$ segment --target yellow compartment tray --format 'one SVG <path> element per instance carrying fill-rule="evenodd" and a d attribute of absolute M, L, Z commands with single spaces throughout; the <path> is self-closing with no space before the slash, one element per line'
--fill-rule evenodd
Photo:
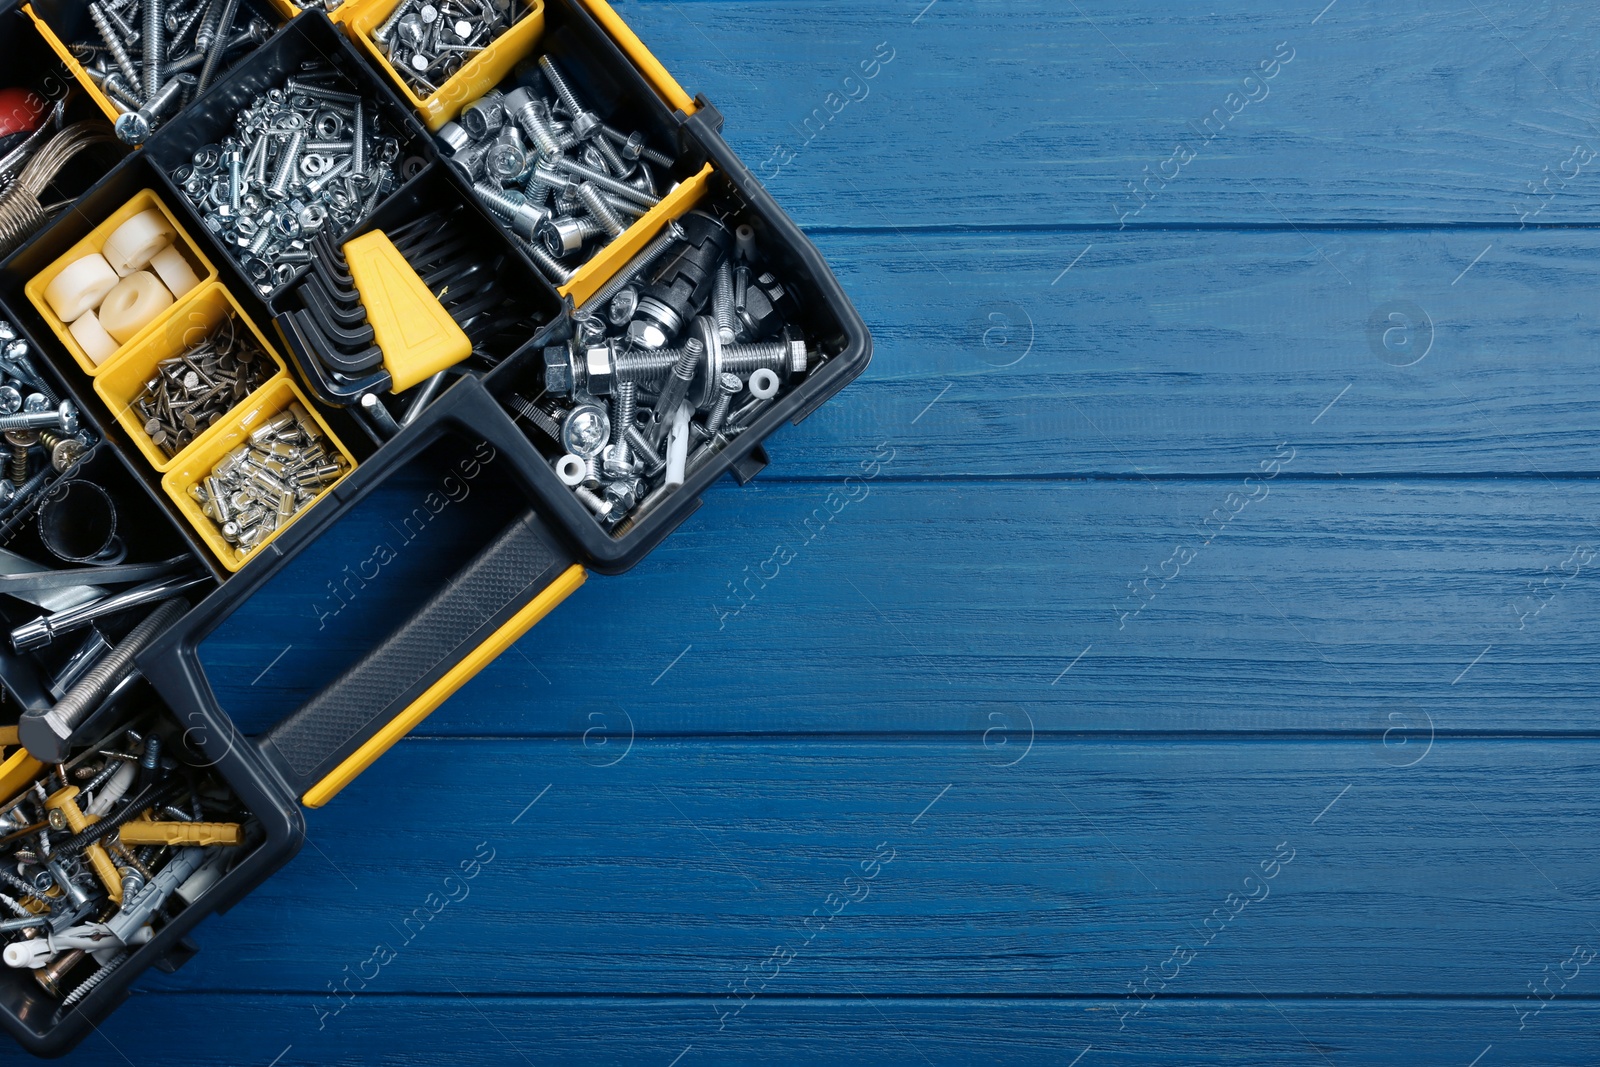
<path fill-rule="evenodd" d="M 109 235 L 126 220 L 152 207 L 160 211 L 175 230 L 174 244 L 195 271 L 202 285 L 218 278 L 217 270 L 203 254 L 178 219 L 151 189 L 143 189 L 43 271 L 27 282 L 24 289 L 28 298 L 66 350 L 70 353 L 87 375 L 96 376 L 117 361 L 119 357 L 159 331 L 164 330 L 183 306 L 183 301 L 176 301 L 125 343 L 103 363 L 97 366 L 83 350 L 44 298 L 44 292 L 57 275 L 70 264 L 87 255 L 101 251 Z"/>
<path fill-rule="evenodd" d="M 180 459 L 162 478 L 163 489 L 196 530 L 224 568 L 237 572 L 286 529 L 318 504 L 355 468 L 355 460 L 296 385 L 284 374 L 270 381 L 225 418 L 213 425 L 185 450 Z M 315 422 L 319 431 L 347 462 L 345 474 L 320 490 L 308 504 L 242 557 L 189 494 L 190 488 L 207 477 L 226 454 L 245 441 L 251 432 L 287 408 L 291 402 L 299 402 Z"/>
<path fill-rule="evenodd" d="M 273 366 L 262 385 L 240 404 L 245 405 L 286 371 L 286 364 L 260 330 L 222 283 L 205 283 L 180 300 L 169 327 L 127 346 L 123 352 L 103 365 L 93 387 L 135 445 L 158 472 L 165 472 L 184 459 L 188 452 L 200 445 L 204 431 L 170 458 L 146 434 L 143 420 L 133 405 L 161 361 L 178 355 L 215 331 L 230 312 L 249 330 Z M 227 421 L 231 412 L 216 420 L 219 424 Z"/>

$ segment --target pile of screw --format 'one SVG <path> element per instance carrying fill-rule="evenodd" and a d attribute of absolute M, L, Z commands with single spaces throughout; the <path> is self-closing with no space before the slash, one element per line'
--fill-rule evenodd
<path fill-rule="evenodd" d="M 526 252 L 554 284 L 564 284 L 597 247 L 610 242 L 659 201 L 658 183 L 665 181 L 672 158 L 647 146 L 643 133 L 624 134 L 584 107 L 554 60 L 542 55 L 537 63 L 554 96 L 546 99 L 536 87 L 516 86 L 504 93 L 497 89 L 465 106 L 458 121 L 445 125 L 436 136 L 444 151 L 467 172 L 480 203 L 508 226 Z"/>
<path fill-rule="evenodd" d="M 233 254 L 264 296 L 289 281 L 311 258 L 308 239 L 324 228 L 340 234 L 367 216 L 398 183 L 399 139 L 385 134 L 376 103 L 316 79 L 329 71 L 321 64 L 307 64 L 309 68 L 258 97 L 236 115 L 237 135 L 203 147 L 173 175 L 202 217 L 203 223 Z"/>
<path fill-rule="evenodd" d="M 239 0 L 191 0 L 186 6 L 161 0 L 96 0 L 88 4 L 90 19 L 99 40 L 78 42 L 72 47 L 99 88 L 123 113 L 116 125 L 117 135 L 128 144 L 141 144 L 164 118 L 205 89 L 229 55 L 258 47 L 270 33 L 269 24 L 244 12 L 247 25 L 238 31 Z"/>
<path fill-rule="evenodd" d="M 420 96 L 435 94 L 448 78 L 526 15 L 530 8 L 508 0 L 404 0 L 373 33 L 372 38 L 397 72 Z"/>
<path fill-rule="evenodd" d="M 537 404 L 513 392 L 506 406 L 562 450 L 554 468 L 582 504 L 617 536 L 624 534 L 755 421 L 820 355 L 781 316 L 793 312 L 793 299 L 771 273 L 758 269 L 752 234 L 741 226 L 740 250 L 716 261 L 706 300 L 683 305 L 682 346 L 666 347 L 677 333 L 662 333 L 661 316 L 646 318 L 637 283 L 652 277 L 642 299 L 662 299 L 661 278 L 673 276 L 688 247 L 675 225 L 601 290 L 592 305 L 608 310 L 607 318 L 579 311 L 573 341 L 545 349 L 544 399 Z M 654 347 L 638 347 L 641 336 L 664 342 Z M 667 265 L 651 273 L 658 258 Z"/>
<path fill-rule="evenodd" d="M 316 498 L 321 491 L 343 477 L 347 470 L 344 457 L 323 435 L 317 423 L 298 402 L 291 402 L 289 407 L 249 434 L 248 440 L 225 455 L 205 478 L 188 491 L 242 560 Z"/>
<path fill-rule="evenodd" d="M 186 843 L 241 841 L 238 800 L 211 777 L 196 773 L 163 751 L 161 736 L 127 729 L 67 764 L 59 764 L 0 808 L 0 833 L 6 843 L 0 867 L 0 938 L 5 939 L 4 962 L 14 969 L 30 969 L 41 988 L 68 1009 L 82 1000 L 164 924 L 176 903 L 191 904 L 239 854 L 242 849 Z M 123 828 L 137 820 L 141 841 L 164 837 L 184 845 L 128 845 L 122 840 Z"/>
<path fill-rule="evenodd" d="M 252 334 L 232 313 L 206 338 L 178 355 L 161 361 L 132 406 L 145 421 L 144 430 L 154 444 L 171 458 L 269 378 L 275 368 Z"/>
<path fill-rule="evenodd" d="M 31 361 L 28 344 L 18 337 L 12 325 L 0 320 L 0 432 L 4 432 L 8 451 L 6 477 L 0 480 L 0 544 L 7 540 L 43 499 L 42 491 L 76 465 L 96 441 L 90 433 L 79 428 L 76 406 L 60 399 Z"/>

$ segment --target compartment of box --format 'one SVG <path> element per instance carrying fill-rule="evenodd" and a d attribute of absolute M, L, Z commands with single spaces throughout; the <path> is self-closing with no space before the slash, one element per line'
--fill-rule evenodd
<path fill-rule="evenodd" d="M 164 327 L 139 340 L 105 366 L 93 386 L 127 434 L 129 439 L 157 471 L 165 472 L 175 465 L 213 423 L 226 420 L 233 410 L 285 369 L 284 361 L 224 285 L 213 281 L 197 289 L 182 300 Z M 136 405 L 161 364 L 230 328 L 244 335 L 235 343 L 252 344 L 257 350 L 250 371 L 255 382 L 237 402 L 195 428 L 188 444 L 171 454 L 155 443 L 146 429 L 147 420 Z"/>
<path fill-rule="evenodd" d="M 544 30 L 544 0 L 512 0 L 521 12 L 515 22 L 443 80 L 427 79 L 436 86 L 431 91 L 414 83 L 397 69 L 379 36 L 387 27 L 392 39 L 394 28 L 390 23 L 404 5 L 419 12 L 423 5 L 415 0 L 354 0 L 355 13 L 347 17 L 345 28 L 380 70 L 384 71 L 393 81 L 403 99 L 421 116 L 425 126 L 433 132 L 455 118 L 462 106 L 479 97 L 499 83 Z M 435 13 L 435 22 L 445 22 L 449 17 L 436 6 L 430 5 Z"/>
<path fill-rule="evenodd" d="M 496 87 L 505 95 L 520 89 L 550 104 L 555 133 L 567 144 L 560 155 L 588 171 L 628 186 L 638 167 L 646 167 L 657 179 L 653 207 L 578 171 L 561 171 L 574 186 L 593 181 L 624 228 L 620 235 L 591 234 L 571 250 L 551 237 L 551 225 L 534 221 L 545 205 L 547 182 L 530 182 L 539 147 L 529 143 L 526 122 L 495 104 L 488 124 L 478 123 L 479 101 L 456 125 L 442 128 L 439 138 L 472 181 L 489 190 L 477 194 L 562 295 L 580 300 L 596 288 L 671 214 L 675 188 L 703 171 L 708 157 L 696 141 L 681 136 L 679 118 L 578 0 L 546 0 L 544 33 L 521 43 L 511 74 Z M 490 144 L 508 128 L 519 130 L 514 147 L 526 154 L 524 172 L 514 177 L 491 168 Z M 628 158 L 622 142 L 635 132 L 643 137 L 645 150 L 668 157 L 671 162 Z M 579 127 L 564 95 L 538 62 L 548 56 L 561 83 L 587 116 Z M 587 141 L 577 134 L 596 120 L 613 132 L 608 134 L 593 126 Z M 475 101 L 463 98 L 452 103 L 456 112 Z"/>
<path fill-rule="evenodd" d="M 862 372 L 871 357 L 870 334 L 815 247 L 783 212 L 709 125 L 692 119 L 686 126 L 701 141 L 715 168 L 681 210 L 705 210 L 728 220 L 730 227 L 750 225 L 764 264 L 798 296 L 798 309 L 791 324 L 806 341 L 809 356 L 804 376 L 786 386 L 732 439 L 648 511 L 613 529 L 602 523 L 557 476 L 551 465 L 563 456 L 563 448 L 525 416 L 519 421 L 527 429 L 530 448 L 516 452 L 520 460 L 534 463 L 527 473 L 548 511 L 576 541 L 597 570 L 616 573 L 632 566 L 698 507 L 703 489 L 730 470 L 743 483 L 765 466 L 764 439 L 785 422 L 800 420 Z M 489 375 L 484 383 L 516 415 L 544 395 L 546 382 L 543 353 L 523 350 Z M 608 309 L 580 303 L 577 314 L 604 314 Z M 677 347 L 688 334 L 686 327 L 668 343 Z M 695 389 L 703 382 L 697 370 Z"/>
<path fill-rule="evenodd" d="M 38 31 L 57 55 L 63 69 L 79 82 L 106 119 L 114 122 L 134 101 L 119 105 L 90 70 L 89 56 L 106 46 L 95 25 L 87 0 L 32 0 L 21 9 L 35 21 Z M 212 85 L 226 71 L 236 65 L 285 21 L 274 5 L 261 0 L 236 0 L 233 40 L 237 43 L 225 52 L 212 75 Z M 173 74 L 201 75 L 203 56 L 174 70 L 164 64 L 163 83 Z M 166 10 L 187 18 L 203 0 L 195 0 L 185 8 L 170 4 Z M 162 124 L 171 123 L 188 108 L 168 109 Z M 248 27 L 259 21 L 264 34 L 251 36 L 237 28 Z M 133 61 L 143 62 L 137 45 L 128 52 Z M 140 30 L 139 12 L 134 10 L 131 29 Z M 118 64 L 108 57 L 107 68 L 118 72 Z M 192 44 L 193 31 L 186 36 Z M 186 94 L 192 104 L 193 92 Z"/>
<path fill-rule="evenodd" d="M 0 15 L 0 54 L 7 58 L 6 85 L 27 92 L 27 106 L 42 108 L 41 131 L 35 139 L 20 133 L 0 138 L 0 171 L 17 173 L 25 161 L 21 155 L 5 162 L 14 153 L 28 148 L 27 158 L 56 133 L 50 120 L 60 104 L 63 126 L 90 120 L 100 124 L 109 138 L 111 128 L 100 109 L 63 67 L 60 59 L 29 18 L 19 10 L 8 10 Z M 126 146 L 111 138 L 79 153 L 57 169 L 55 175 L 35 199 L 41 208 L 49 208 L 77 198 L 129 151 Z M 15 242 L 12 252 L 24 245 L 31 235 Z M 0 261 L 12 254 L 0 246 Z M 59 218 L 62 212 L 58 207 L 52 217 Z"/>
<path fill-rule="evenodd" d="M 62 272 L 72 268 L 85 258 L 101 252 L 108 238 L 125 222 L 147 211 L 158 211 L 175 233 L 171 243 L 203 284 L 216 278 L 217 270 L 201 252 L 183 225 L 153 189 L 143 189 L 44 269 L 29 279 L 24 291 L 44 322 L 84 372 L 92 377 L 120 355 L 164 326 L 177 311 L 179 305 L 175 300 L 101 362 L 95 362 L 73 336 L 70 324 L 62 320 L 46 298 L 50 286 Z"/>
<path fill-rule="evenodd" d="M 309 79 L 343 94 L 357 95 L 363 102 L 363 115 L 376 115 L 384 135 L 395 139 L 399 149 L 392 161 L 369 160 L 367 169 L 378 174 L 387 166 L 392 182 L 380 180 L 373 186 L 358 186 L 362 203 L 345 196 L 341 175 L 327 176 L 340 165 L 331 158 L 334 153 L 306 149 L 299 157 L 300 165 L 285 177 L 285 193 L 293 193 L 295 181 L 323 180 L 324 200 L 344 196 L 356 217 L 345 227 L 330 213 L 324 223 L 338 237 L 368 217 L 367 203 L 375 208 L 435 156 L 425 132 L 375 71 L 371 70 L 348 41 L 321 12 L 306 12 L 233 69 L 206 93 L 206 107 L 189 110 L 180 121 L 166 124 L 148 141 L 145 151 L 152 163 L 187 193 L 190 207 L 215 234 L 222 230 L 220 214 L 201 207 L 219 181 L 226 185 L 225 141 L 238 136 L 238 114 L 274 88 L 281 91 L 290 78 Z M 306 234 L 282 238 L 290 258 L 274 258 L 264 274 L 253 260 L 262 258 L 241 247 L 237 237 L 216 237 L 241 277 L 247 279 L 255 293 L 268 301 L 304 274 L 310 253 L 303 247 Z M 270 209 L 274 214 L 268 225 L 278 224 L 278 209 L 295 206 L 296 196 L 274 197 L 242 193 L 240 217 L 260 223 Z M 340 100 L 315 106 L 305 144 L 320 143 L 317 122 L 346 107 Z M 307 153 L 325 159 L 329 168 L 312 174 L 303 169 Z M 349 125 L 329 117 L 323 133 L 339 128 L 345 136 Z M 297 208 L 292 215 L 296 234 L 308 218 Z M 274 153 L 284 146 L 285 135 L 272 137 Z M 246 165 L 252 144 L 240 144 Z M 373 123 L 364 119 L 367 134 L 373 133 Z"/>
<path fill-rule="evenodd" d="M 131 986 L 151 966 L 174 972 L 199 951 L 188 936 L 205 916 L 225 911 L 262 880 L 289 860 L 304 840 L 304 822 L 292 798 L 286 797 L 226 721 L 195 711 L 176 713 L 144 681 L 134 681 L 113 722 L 63 764 L 73 786 L 83 789 L 73 801 L 85 800 L 94 778 L 79 775 L 107 769 L 103 751 L 142 758 L 145 754 L 126 732 L 134 728 L 144 745 L 152 736 L 162 739 L 158 763 L 169 767 L 166 780 L 183 779 L 174 798 L 187 804 L 193 781 L 203 797 L 201 812 L 208 822 L 223 821 L 239 826 L 238 843 L 200 846 L 199 861 L 215 860 L 224 866 L 195 881 L 174 878 L 189 894 L 187 899 L 173 891 L 157 914 L 150 940 L 132 947 L 109 969 L 65 952 L 56 954 L 47 968 L 56 992 L 48 992 L 31 968 L 0 967 L 0 1022 L 27 1051 L 38 1056 L 59 1056 L 74 1047 L 127 998 Z M 48 776 L 51 795 L 62 793 L 57 768 L 48 764 L 33 771 L 24 750 L 16 749 L 0 769 L 23 786 L 0 798 L 0 813 L 9 812 L 18 802 L 37 805 L 29 782 Z M 176 821 L 168 812 L 156 811 L 125 824 Z M 169 847 L 170 859 L 145 867 L 156 879 L 181 850 Z M 143 801 L 142 780 L 135 778 L 126 795 Z M 136 828 L 130 833 L 150 837 L 153 830 Z M 53 836 L 58 849 L 70 831 Z"/>
<path fill-rule="evenodd" d="M 223 567 L 235 572 L 330 494 L 356 466 L 355 459 L 287 375 L 280 374 L 227 417 L 217 422 L 194 442 L 162 478 L 162 487 Z M 220 523 L 208 516 L 191 491 L 209 478 L 219 463 L 238 447 L 254 443 L 251 436 L 275 417 L 290 410 L 292 404 L 299 404 L 315 425 L 328 450 L 337 454 L 342 470 L 332 480 L 318 486 L 309 500 L 299 504 L 287 518 L 280 516 L 270 534 L 246 550 L 238 548 L 223 536 Z"/>

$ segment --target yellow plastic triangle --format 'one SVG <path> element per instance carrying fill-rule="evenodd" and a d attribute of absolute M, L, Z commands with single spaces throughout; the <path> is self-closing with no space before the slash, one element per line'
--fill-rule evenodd
<path fill-rule="evenodd" d="M 384 233 L 375 230 L 345 244 L 344 249 L 349 268 L 393 382 L 391 391 L 398 393 L 465 359 L 471 352 L 471 342 Z"/>

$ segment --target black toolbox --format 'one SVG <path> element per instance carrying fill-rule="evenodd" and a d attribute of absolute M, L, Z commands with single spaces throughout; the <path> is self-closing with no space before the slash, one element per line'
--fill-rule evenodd
<path fill-rule="evenodd" d="M 586 568 L 616 574 L 634 565 L 699 506 L 702 492 L 727 472 L 744 484 L 768 463 L 761 443 L 782 424 L 799 422 L 863 371 L 872 354 L 869 333 L 820 255 L 720 137 L 721 115 L 704 100 L 690 100 L 602 0 L 547 0 L 542 34 L 580 88 L 674 147 L 680 195 L 644 219 L 625 247 L 561 285 L 553 283 L 478 199 L 391 82 L 330 18 L 319 10 L 296 13 L 266 43 L 236 63 L 136 151 L 107 150 L 78 202 L 0 264 L 0 318 L 14 325 L 62 396 L 73 400 L 99 443 L 74 472 L 115 485 L 133 555 L 154 560 L 189 552 L 205 564 L 209 580 L 189 593 L 190 608 L 136 659 L 143 680 L 106 718 L 156 715 L 196 767 L 223 781 L 250 819 L 249 849 L 202 895 L 176 913 L 67 1011 L 22 969 L 0 973 L 0 1021 L 28 1051 L 47 1056 L 66 1053 L 127 996 L 134 980 L 150 965 L 172 970 L 197 950 L 187 935 L 205 915 L 228 908 L 295 855 L 305 836 L 301 804 L 318 807 L 583 582 Z M 532 329 L 485 369 L 464 374 L 387 440 L 351 412 L 296 389 L 354 467 L 244 562 L 222 560 L 160 471 L 152 468 L 75 358 L 24 292 L 25 285 L 131 197 L 148 189 L 170 210 L 249 320 L 264 326 L 282 313 L 292 279 L 260 289 L 202 222 L 173 173 L 224 132 L 236 108 L 310 59 L 326 62 L 354 89 L 374 100 L 410 163 L 406 176 L 344 239 L 397 226 L 422 211 L 457 205 L 477 241 L 503 241 L 511 280 L 524 293 Z M 697 207 L 749 226 L 798 294 L 798 322 L 815 354 L 807 374 L 639 521 L 609 532 L 553 472 L 551 441 L 531 435 L 507 408 L 507 398 L 538 389 L 547 348 L 567 342 L 594 291 L 669 220 Z M 230 716 L 204 663 L 200 647 L 276 577 L 295 568 L 328 567 L 338 525 L 388 484 L 429 464 L 460 477 L 483 477 L 497 516 L 436 582 L 400 612 L 362 607 L 334 622 L 362 635 L 359 655 L 312 672 L 299 705 L 249 723 Z M 78 0 L 51 0 L 48 10 L 25 15 L 14 3 L 0 8 L 0 52 L 18 57 L 22 76 L 83 77 L 40 32 L 39 19 L 65 29 L 83 22 Z M 0 648 L 0 683 L 18 713 L 49 707 L 48 680 L 27 656 Z M 0 596 L 0 619 L 13 626 L 29 614 Z M 306 384 L 291 356 L 285 378 Z"/>

